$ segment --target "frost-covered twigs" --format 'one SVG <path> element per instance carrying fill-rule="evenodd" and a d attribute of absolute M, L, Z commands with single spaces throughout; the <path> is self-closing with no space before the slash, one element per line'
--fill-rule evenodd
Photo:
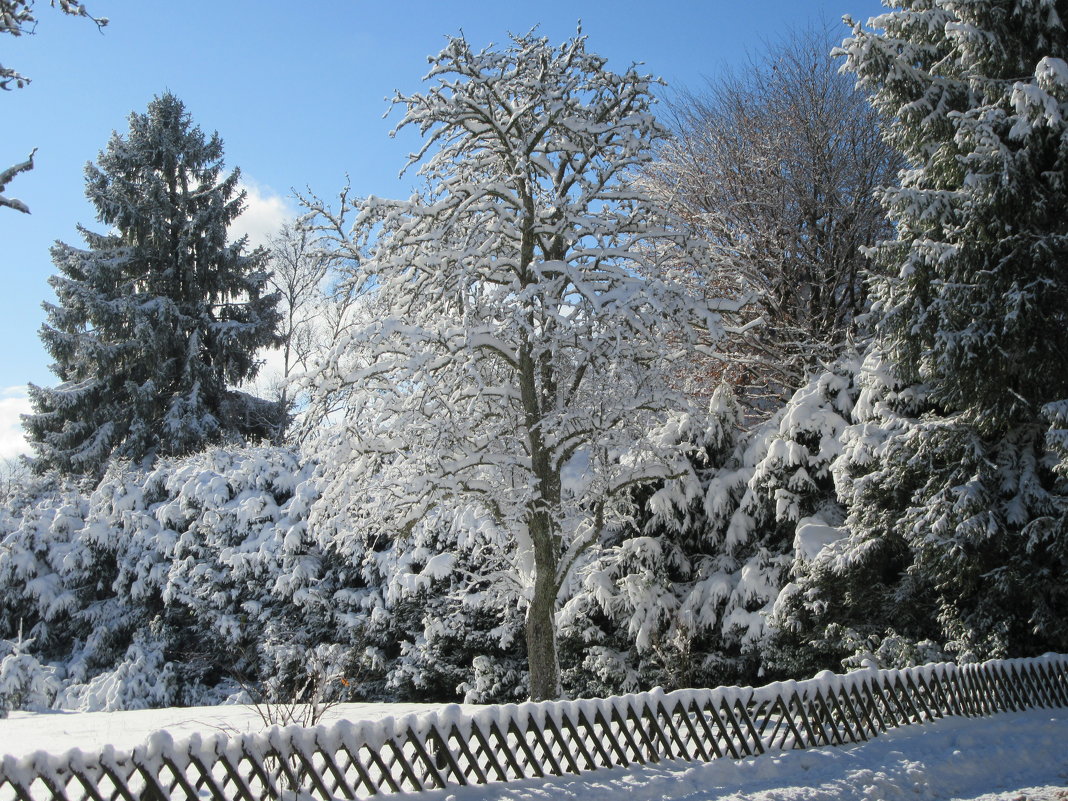
<path fill-rule="evenodd" d="M 652 115 L 652 79 L 632 69 L 612 74 L 579 36 L 556 48 L 532 33 L 513 37 L 507 47 L 474 52 L 463 38 L 453 39 L 432 61 L 427 92 L 394 98 L 405 113 L 397 127 L 418 127 L 426 142 L 412 158 L 427 183 L 423 193 L 406 202 L 372 199 L 354 205 L 343 192 L 339 210 L 309 199 L 310 223 L 359 259 L 364 316 L 308 379 L 310 393 L 334 419 L 316 436 L 329 514 L 355 516 L 388 536 L 410 532 L 437 509 L 486 519 L 524 589 L 534 698 L 554 697 L 558 692 L 554 617 L 558 594 L 572 567 L 628 513 L 631 488 L 688 470 L 682 455 L 650 435 L 667 416 L 686 408 L 686 399 L 672 388 L 673 365 L 702 338 L 714 340 L 721 334 L 720 309 L 696 304 L 672 282 L 649 277 L 670 249 L 675 258 L 700 259 L 700 252 L 628 178 L 664 132 Z M 336 521 L 312 518 L 316 528 L 339 528 Z"/>
<path fill-rule="evenodd" d="M 242 675 L 235 676 L 249 702 L 261 720 L 264 729 L 294 727 L 305 729 L 317 727 L 329 711 L 343 700 L 346 691 L 351 685 L 350 681 L 332 665 L 328 663 L 320 651 L 308 649 L 297 653 L 296 677 L 278 673 L 253 681 Z M 311 768 L 297 756 L 286 757 L 273 753 L 264 757 L 264 767 L 269 771 L 285 774 L 288 789 L 295 793 L 309 782 Z M 281 770 L 280 759 L 286 759 L 286 768 Z M 255 664 L 257 660 L 246 657 L 244 662 Z"/>
<path fill-rule="evenodd" d="M 0 0 L 0 35 L 7 34 L 15 37 L 35 33 L 37 20 L 33 7 L 33 0 Z M 108 19 L 103 17 L 93 17 L 84 3 L 79 0 L 51 0 L 50 4 L 54 7 L 58 6 L 63 13 L 72 16 L 84 17 L 92 21 L 100 30 L 108 24 Z M 31 80 L 11 68 L 0 65 L 0 90 L 8 90 L 12 88 L 24 88 Z"/>
<path fill-rule="evenodd" d="M 889 233 L 886 217 L 874 195 L 875 188 L 893 180 L 901 158 L 880 139 L 881 120 L 830 53 L 839 31 L 816 28 L 790 34 L 740 71 L 726 71 L 701 91 L 676 94 L 664 117 L 677 134 L 659 147 L 657 160 L 644 167 L 639 181 L 710 242 L 709 260 L 696 264 L 688 282 L 695 292 L 755 296 L 744 313 L 754 324 L 748 331 L 728 336 L 723 346 L 726 366 L 696 365 L 690 369 L 695 384 L 710 392 L 721 379 L 737 387 L 741 404 L 762 416 L 768 416 L 822 364 L 830 364 L 848 349 L 855 319 L 868 308 L 864 274 L 870 266 L 861 251 Z"/>
<path fill-rule="evenodd" d="M 33 159 L 36 152 L 36 147 L 25 161 L 16 164 L 0 172 L 0 206 L 5 206 L 24 213 L 29 213 L 29 208 L 21 201 L 15 198 L 9 198 L 3 194 L 7 186 L 13 178 L 19 174 L 33 169 L 34 163 Z"/>
<path fill-rule="evenodd" d="M 347 689 L 354 683 L 332 664 L 328 664 L 324 655 L 313 649 L 296 652 L 296 675 L 287 675 L 281 671 L 253 681 L 239 672 L 234 675 L 265 727 L 295 725 L 307 728 L 317 726 L 329 710 L 344 700 Z M 250 664 L 256 664 L 255 658 L 246 655 L 243 661 Z"/>
<path fill-rule="evenodd" d="M 17 37 L 29 33 L 34 33 L 37 21 L 33 7 L 33 0 L 0 0 L 0 35 L 6 34 Z M 5 196 L 4 191 L 12 179 L 19 174 L 33 169 L 36 147 L 26 160 L 0 171 L 0 207 L 5 207 L 29 214 L 29 209 L 25 203 L 18 199 Z M 94 17 L 89 13 L 85 4 L 77 0 L 58 0 L 58 6 L 63 13 L 73 16 L 85 17 L 93 21 L 99 29 L 107 25 L 108 19 Z M 12 88 L 22 88 L 30 83 L 30 79 L 12 68 L 0 65 L 0 90 L 8 90 Z M 57 0 L 52 0 L 51 5 L 56 8 Z"/>

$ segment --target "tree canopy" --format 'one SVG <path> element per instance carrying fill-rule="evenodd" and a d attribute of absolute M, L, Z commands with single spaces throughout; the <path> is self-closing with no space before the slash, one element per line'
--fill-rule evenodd
<path fill-rule="evenodd" d="M 442 505 L 485 520 L 528 604 L 526 639 L 533 697 L 548 698 L 559 694 L 554 618 L 558 592 L 576 562 L 628 508 L 630 487 L 690 467 L 657 433 L 668 413 L 685 411 L 685 399 L 672 388 L 672 366 L 700 332 L 715 339 L 720 333 L 719 316 L 664 279 L 640 277 L 688 244 L 659 207 L 627 177 L 647 160 L 664 131 L 651 114 L 653 79 L 634 70 L 611 73 L 581 35 L 557 47 L 532 33 L 513 37 L 506 47 L 475 52 L 463 38 L 454 38 L 432 62 L 427 92 L 396 97 L 405 114 L 398 127 L 418 127 L 426 142 L 414 158 L 427 182 L 425 193 L 406 202 L 366 201 L 353 235 L 336 212 L 316 206 L 323 229 L 352 250 L 370 228 L 380 233 L 361 262 L 372 308 L 369 322 L 340 345 L 315 381 L 323 398 L 352 384 L 362 389 L 339 429 L 321 434 L 339 460 L 332 497 L 356 497 L 375 507 L 372 517 L 403 530 Z"/>
<path fill-rule="evenodd" d="M 881 192 L 896 235 L 874 251 L 885 272 L 874 286 L 875 338 L 858 381 L 857 423 L 843 434 L 845 453 L 837 469 L 839 494 L 848 508 L 847 536 L 826 553 L 812 576 L 822 590 L 809 594 L 808 611 L 825 625 L 852 626 L 877 635 L 892 627 L 913 641 L 929 638 L 966 657 L 1017 656 L 1068 647 L 1068 595 L 1062 578 L 1068 571 L 1068 488 L 1063 479 L 1063 411 L 1068 393 L 1068 225 L 1064 176 L 1068 154 L 1068 31 L 1049 3 L 1036 1 L 965 3 L 909 1 L 873 20 L 871 30 L 858 25 L 843 46 L 848 63 L 889 123 L 888 136 L 910 162 L 899 183 Z"/>

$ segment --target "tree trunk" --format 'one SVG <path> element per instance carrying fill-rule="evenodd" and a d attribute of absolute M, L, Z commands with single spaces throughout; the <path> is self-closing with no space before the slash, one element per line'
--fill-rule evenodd
<path fill-rule="evenodd" d="M 557 554 L 554 545 L 549 515 L 542 511 L 533 516 L 531 530 L 535 554 L 535 584 L 526 619 L 526 633 L 531 699 L 535 701 L 558 699 L 561 693 L 559 669 L 556 646 L 555 619 Z"/>

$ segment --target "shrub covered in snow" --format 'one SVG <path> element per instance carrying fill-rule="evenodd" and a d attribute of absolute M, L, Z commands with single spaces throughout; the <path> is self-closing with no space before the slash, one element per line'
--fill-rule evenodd
<path fill-rule="evenodd" d="M 679 687 L 755 681 L 762 669 L 761 647 L 767 636 L 768 617 L 799 553 L 811 548 L 814 531 L 831 532 L 844 514 L 835 500 L 831 466 L 840 451 L 839 436 L 848 425 L 854 396 L 849 364 L 817 376 L 768 422 L 746 435 L 736 404 L 725 386 L 715 393 L 707 419 L 690 419 L 672 434 L 690 443 L 692 472 L 667 481 L 638 500 L 634 525 L 620 532 L 616 543 L 593 558 L 583 570 L 581 584 L 562 612 L 573 662 L 569 673 L 576 692 L 600 693 L 654 686 Z"/>
<path fill-rule="evenodd" d="M 440 510 L 402 537 L 367 522 L 353 524 L 351 537 L 338 538 L 328 523 L 313 536 L 308 523 L 338 518 L 322 509 L 311 515 L 320 495 L 315 462 L 302 462 L 290 448 L 216 449 L 186 457 L 160 461 L 150 471 L 114 463 L 94 491 L 50 484 L 38 497 L 5 516 L 0 537 L 0 635 L 14 639 L 22 625 L 34 643 L 34 657 L 25 652 L 8 667 L 23 676 L 35 658 L 47 659 L 51 704 L 84 710 L 219 702 L 244 687 L 269 690 L 272 698 L 296 697 L 319 665 L 338 680 L 331 685 L 331 697 L 412 700 L 450 699 L 519 700 L 527 691 L 520 605 L 515 582 L 497 582 L 511 546 L 483 522 Z"/>
<path fill-rule="evenodd" d="M 64 665 L 65 689 L 58 702 L 88 708 L 126 708 L 137 705 L 195 701 L 237 669 L 242 651 L 267 639 L 266 631 L 288 619 L 279 609 L 291 607 L 295 586 L 313 579 L 307 561 L 316 562 L 314 548 L 304 546 L 302 516 L 288 514 L 299 483 L 308 477 L 293 453 L 283 449 L 255 448 L 239 450 L 215 450 L 180 459 L 162 461 L 149 471 L 114 463 L 92 493 L 68 486 L 50 490 L 11 518 L 0 548 L 0 620 L 8 637 L 23 621 L 40 654 Z"/>
<path fill-rule="evenodd" d="M 0 640 L 0 653 L 6 651 L 0 660 L 0 719 L 13 710 L 38 710 L 51 708 L 60 684 L 54 666 L 42 665 L 29 650 L 33 640 L 22 640 L 21 633 L 15 641 Z"/>

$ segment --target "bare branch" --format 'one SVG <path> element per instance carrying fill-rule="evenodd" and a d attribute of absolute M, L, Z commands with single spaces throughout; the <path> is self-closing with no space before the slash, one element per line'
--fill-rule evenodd
<path fill-rule="evenodd" d="M 763 395 L 780 399 L 801 384 L 809 370 L 833 359 L 847 343 L 858 315 L 867 307 L 865 272 L 870 268 L 861 252 L 888 232 L 886 218 L 873 192 L 893 180 L 901 160 L 880 138 L 881 121 L 830 54 L 838 36 L 816 28 L 793 35 L 751 64 L 744 73 L 728 72 L 699 92 L 681 92 L 668 104 L 675 136 L 661 147 L 658 161 L 643 171 L 639 181 L 712 245 L 712 258 L 689 274 L 689 283 L 696 293 L 757 297 L 744 314 L 766 322 L 737 332 L 727 339 L 723 364 L 706 364 L 708 391 L 725 378 L 740 389 L 741 400 L 753 407 Z"/>

